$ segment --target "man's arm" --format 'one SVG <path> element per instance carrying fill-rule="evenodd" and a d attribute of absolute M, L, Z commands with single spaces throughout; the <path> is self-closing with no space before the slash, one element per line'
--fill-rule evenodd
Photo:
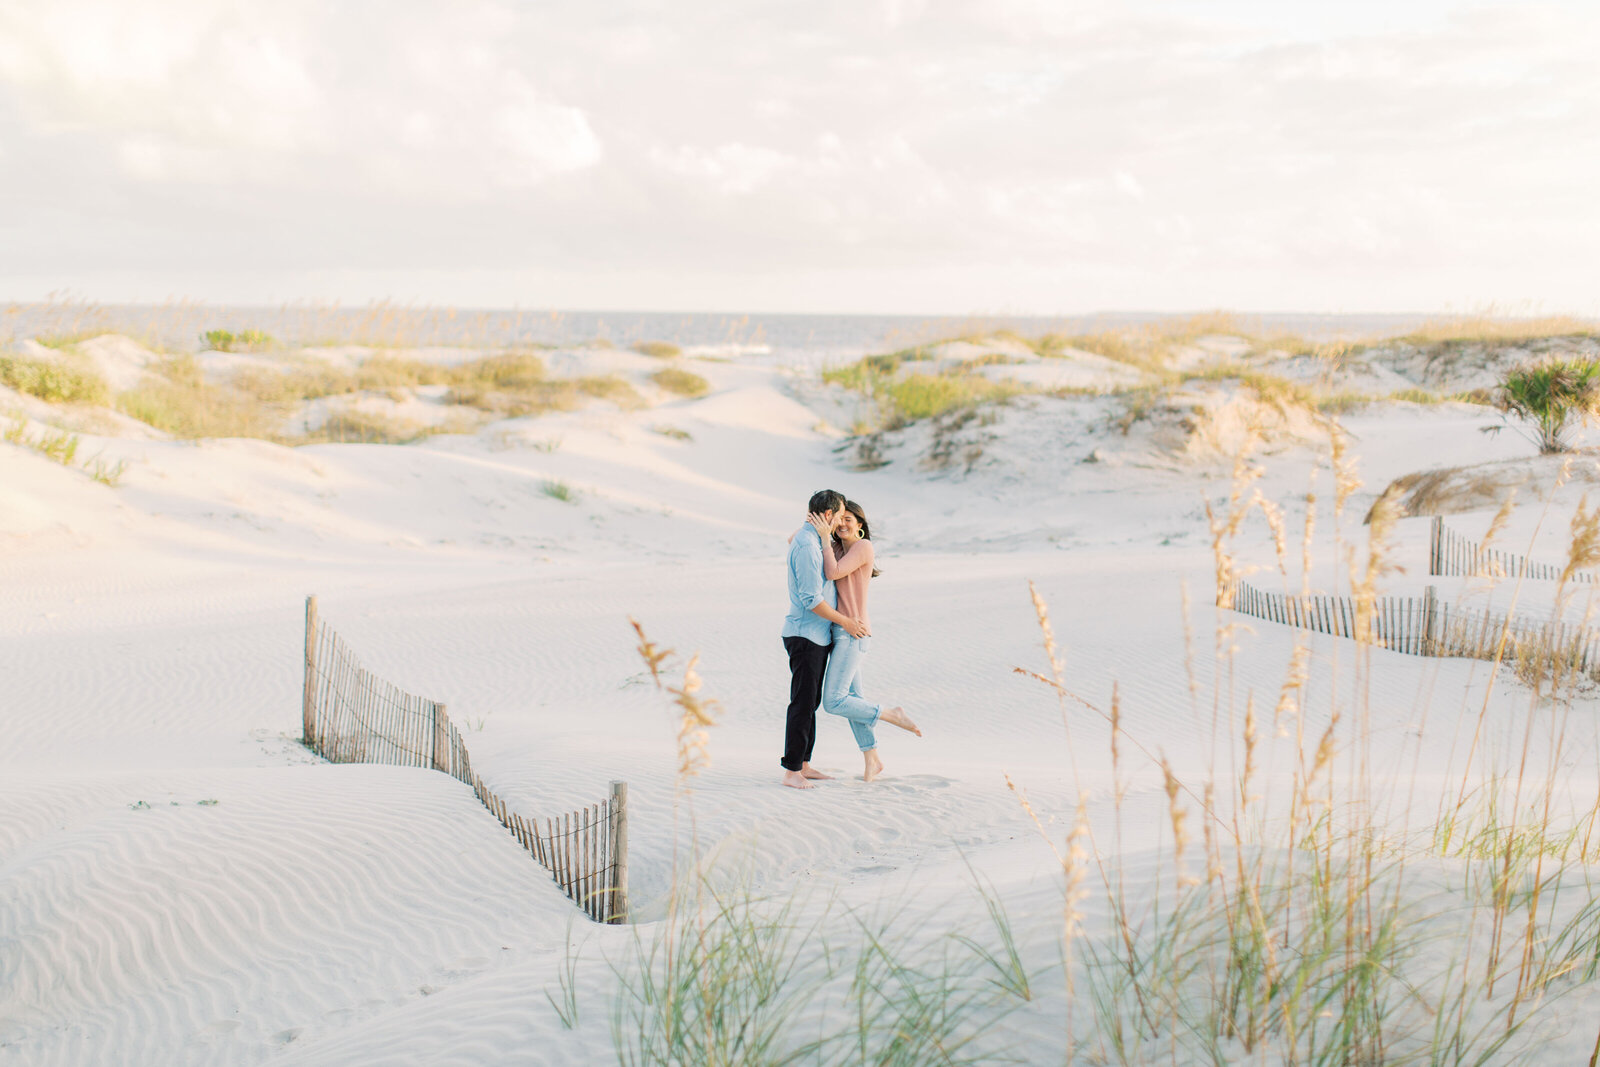
<path fill-rule="evenodd" d="M 867 636 L 867 629 L 858 621 L 845 616 L 826 603 L 822 570 L 821 543 L 808 538 L 803 538 L 792 546 L 790 553 L 790 564 L 798 597 L 802 606 L 827 621 L 841 626 L 855 638 Z"/>
<path fill-rule="evenodd" d="M 789 565 L 799 603 L 806 609 L 815 611 L 818 604 L 826 606 L 824 580 L 819 545 L 812 537 L 799 537 L 792 545 L 789 554 Z"/>
<path fill-rule="evenodd" d="M 818 604 L 811 609 L 813 613 L 826 620 L 842 627 L 854 637 L 868 636 L 867 628 L 857 620 L 846 617 L 833 608 L 829 607 L 825 601 Z"/>

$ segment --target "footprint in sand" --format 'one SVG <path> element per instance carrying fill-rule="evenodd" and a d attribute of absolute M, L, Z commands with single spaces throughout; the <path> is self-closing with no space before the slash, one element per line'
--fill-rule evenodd
<path fill-rule="evenodd" d="M 478 957 L 470 957 L 458 960 L 448 967 L 442 968 L 439 973 L 448 979 L 460 979 L 472 977 L 486 968 L 489 964 L 489 960 Z"/>

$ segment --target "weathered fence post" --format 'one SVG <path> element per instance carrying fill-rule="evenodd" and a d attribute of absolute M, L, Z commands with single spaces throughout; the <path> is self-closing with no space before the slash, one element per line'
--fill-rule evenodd
<path fill-rule="evenodd" d="M 611 784 L 611 832 L 610 837 L 612 874 L 608 922 L 615 924 L 627 923 L 628 911 L 627 886 L 627 782 L 614 780 Z"/>
<path fill-rule="evenodd" d="M 314 700 L 316 669 L 317 598 L 311 594 L 306 601 L 305 662 L 303 702 L 303 743 L 309 747 L 314 747 L 316 730 Z"/>
<path fill-rule="evenodd" d="M 1432 518 L 1431 525 L 1429 575 L 1439 575 L 1443 573 L 1443 517 L 1437 515 Z"/>
<path fill-rule="evenodd" d="M 1424 631 L 1421 654 L 1425 656 L 1437 656 L 1439 652 L 1439 626 L 1437 588 L 1431 584 L 1426 586 L 1424 592 L 1423 627 Z"/>
<path fill-rule="evenodd" d="M 431 765 L 433 769 L 450 774 L 450 747 L 448 733 L 449 728 L 446 705 L 433 702 L 433 732 Z"/>

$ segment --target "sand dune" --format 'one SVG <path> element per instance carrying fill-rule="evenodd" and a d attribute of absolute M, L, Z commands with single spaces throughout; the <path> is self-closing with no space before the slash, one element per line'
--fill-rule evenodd
<path fill-rule="evenodd" d="M 1104 711 L 1116 684 L 1127 738 L 1197 782 L 1215 768 L 1213 694 L 1275 705 L 1296 635 L 1249 621 L 1230 672 L 1212 658 L 1214 574 L 1203 505 L 1226 506 L 1227 465 L 1162 449 L 1145 426 L 1119 432 L 1106 397 L 1024 397 L 960 440 L 980 452 L 971 464 L 930 461 L 942 430 L 926 421 L 875 439 L 884 464 L 860 470 L 861 438 L 840 440 L 837 397 L 779 367 L 699 362 L 713 393 L 632 410 L 602 403 L 403 446 L 95 438 L 89 444 L 130 465 L 117 489 L 22 450 L 0 444 L 0 583 L 8 608 L 0 622 L 0 1064 L 610 1062 L 609 1020 L 597 1008 L 568 1031 L 548 1003 L 573 936 L 589 1003 L 601 1003 L 632 935 L 590 926 L 458 782 L 427 771 L 320 764 L 298 745 L 302 597 L 318 593 L 326 617 L 376 673 L 449 705 L 484 778 L 520 812 L 555 812 L 597 799 L 612 778 L 631 783 L 633 892 L 645 937 L 665 906 L 675 851 L 673 721 L 633 650 L 630 614 L 664 645 L 701 654 L 706 690 L 722 707 L 693 807 L 704 849 L 764 892 L 821 886 L 854 906 L 907 897 L 914 914 L 956 925 L 975 916 L 965 864 L 975 861 L 1007 899 L 1045 967 L 1060 910 L 1059 872 L 1004 780 L 1022 783 L 1038 810 L 1066 819 L 1082 789 L 1099 827 L 1109 820 L 1108 726 L 1093 708 L 1067 703 L 1011 667 L 1046 670 L 1027 580 L 1047 597 L 1072 691 Z M 805 796 L 775 786 L 787 675 L 776 632 L 783 608 L 782 550 L 811 490 L 836 485 L 869 509 L 880 551 L 868 693 L 907 705 L 927 732 L 921 741 L 880 726 L 886 778 L 865 786 L 847 729 L 822 715 L 816 763 L 840 777 Z M 1526 691 L 1480 662 L 1429 660 L 1374 650 L 1367 698 L 1378 762 L 1424 806 L 1447 784 L 1485 700 L 1497 746 L 1518 740 L 1533 713 Z M 1478 433 L 1482 413 L 1447 407 L 1379 409 L 1347 419 L 1366 481 L 1338 530 L 1323 510 L 1313 584 L 1348 588 L 1337 543 L 1365 543 L 1358 519 L 1387 480 L 1426 466 L 1513 458 L 1527 445 Z M 1153 762 L 1128 770 L 1124 853 L 1135 869 L 1160 838 L 1167 799 Z M 1318 452 L 1314 441 L 1288 436 L 1267 459 L 1261 486 L 1295 531 Z M 1313 636 L 1305 730 L 1320 733 L 1351 656 L 1349 642 Z M 561 373 L 641 375 L 661 364 L 636 353 L 571 351 L 550 360 Z M 1596 736 L 1587 719 L 1569 738 L 1563 796 L 1594 796 Z M 1238 545 L 1262 581 L 1298 587 L 1298 558 L 1280 575 L 1267 528 L 1252 519 Z M 1399 589 L 1425 582 L 1425 519 L 1398 527 Z M 1024 1010 L 1014 1033 L 1045 1046 L 1060 1032 L 1059 998 Z M 1262 754 L 1261 781 L 1283 785 L 1294 768 L 1284 749 Z M 1593 989 L 1573 994 L 1556 1017 L 1563 1025 L 1597 1006 Z M 1505 598 L 1441 579 L 1448 595 Z"/>

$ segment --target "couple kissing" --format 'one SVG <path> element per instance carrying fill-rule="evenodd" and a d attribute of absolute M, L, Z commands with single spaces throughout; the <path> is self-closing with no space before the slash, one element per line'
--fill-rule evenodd
<path fill-rule="evenodd" d="M 872 635 L 867 613 L 868 582 L 877 575 L 869 526 L 862 508 L 834 490 L 823 490 L 810 497 L 807 521 L 789 539 L 787 575 L 789 606 L 781 631 L 792 675 L 782 758 L 784 786 L 811 789 L 814 781 L 831 778 L 809 764 L 816 735 L 816 707 L 847 720 L 864 758 L 864 781 L 870 782 L 882 772 L 883 764 L 877 753 L 874 728 L 880 720 L 922 737 L 922 732 L 900 706 L 886 708 L 863 699 L 860 674 Z"/>

